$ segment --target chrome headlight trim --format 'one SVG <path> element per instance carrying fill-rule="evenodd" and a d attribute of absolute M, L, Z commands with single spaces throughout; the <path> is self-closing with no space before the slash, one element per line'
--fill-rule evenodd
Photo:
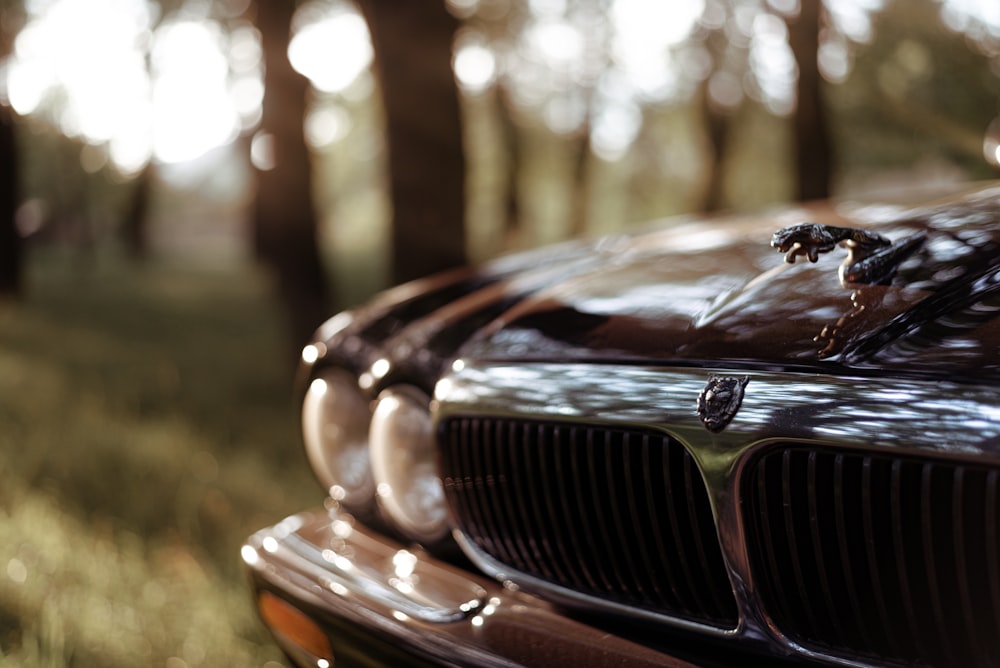
<path fill-rule="evenodd" d="M 449 525 L 443 486 L 437 467 L 437 450 L 429 397 L 415 386 L 401 385 L 389 388 L 380 393 L 373 412 L 370 435 L 372 469 L 376 485 L 377 502 L 386 516 L 401 533 L 424 544 L 433 544 L 448 535 Z"/>
<path fill-rule="evenodd" d="M 331 497 L 356 513 L 372 508 L 375 492 L 375 485 L 371 470 L 368 440 L 368 433 L 371 417 L 369 400 L 361 391 L 353 374 L 341 368 L 328 367 L 318 371 L 307 389 L 302 406 L 302 428 L 306 454 L 313 470 Z"/>

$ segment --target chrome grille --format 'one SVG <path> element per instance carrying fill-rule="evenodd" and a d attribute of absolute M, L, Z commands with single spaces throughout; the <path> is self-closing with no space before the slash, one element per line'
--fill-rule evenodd
<path fill-rule="evenodd" d="M 487 418 L 451 418 L 442 425 L 441 465 L 446 494 L 459 528 L 477 549 L 505 568 L 588 597 L 728 629 L 736 626 L 737 614 L 734 598 L 721 554 L 707 491 L 692 456 L 679 444 L 661 433 L 559 423 Z"/>
<path fill-rule="evenodd" d="M 992 665 L 1000 661 L 1000 506 L 997 469 L 962 463 L 860 452 L 816 449 L 789 444 L 758 458 L 744 478 L 744 508 L 752 570 L 767 612 L 779 630 L 797 642 L 853 656 L 859 654 L 882 660 L 939 665 Z"/>

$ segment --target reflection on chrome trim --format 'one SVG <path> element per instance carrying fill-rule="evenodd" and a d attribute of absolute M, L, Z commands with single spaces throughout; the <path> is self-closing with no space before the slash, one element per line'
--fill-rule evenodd
<path fill-rule="evenodd" d="M 727 629 L 678 617 L 671 617 L 639 608 L 602 600 L 598 602 L 593 598 L 522 573 L 511 572 L 502 564 L 478 549 L 474 543 L 456 530 L 455 539 L 473 562 L 484 572 L 492 575 L 500 581 L 510 580 L 530 591 L 547 591 L 547 598 L 569 604 L 596 603 L 593 607 L 605 611 L 616 613 L 623 617 L 639 618 L 654 621 L 667 621 L 676 628 L 694 631 L 705 635 L 719 637 L 730 637 L 741 634 L 741 628 Z"/>
<path fill-rule="evenodd" d="M 470 580 L 459 587 L 453 577 L 444 582 L 439 574 L 425 571 L 420 557 L 370 533 L 354 530 L 352 516 L 332 511 L 327 522 L 316 522 L 313 516 L 294 516 L 270 529 L 263 530 L 254 535 L 243 548 L 242 555 L 248 566 L 255 567 L 261 559 L 261 551 L 266 552 L 271 560 L 291 562 L 294 556 L 295 569 L 337 596 L 359 595 L 401 614 L 427 622 L 442 623 L 458 621 L 466 618 L 485 603 L 486 590 Z"/>
<path fill-rule="evenodd" d="M 478 365 L 466 361 L 437 386 L 438 415 L 491 415 L 587 422 L 618 423 L 664 430 L 687 445 L 709 479 L 728 473 L 745 450 L 769 439 L 795 439 L 826 443 L 917 451 L 923 454 L 983 457 L 1000 462 L 1000 408 L 997 404 L 995 387 L 934 381 L 716 369 L 701 370 L 621 365 L 570 364 Z M 749 376 L 750 380 L 740 411 L 723 433 L 706 434 L 697 415 L 697 399 L 710 375 Z"/>

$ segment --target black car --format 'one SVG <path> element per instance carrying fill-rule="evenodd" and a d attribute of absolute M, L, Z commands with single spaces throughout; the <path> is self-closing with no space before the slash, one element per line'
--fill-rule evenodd
<path fill-rule="evenodd" d="M 1000 665 L 1000 184 L 990 183 L 920 205 L 889 203 L 819 205 L 668 226 L 625 236 L 537 251 L 399 287 L 326 323 L 302 355 L 303 434 L 308 458 L 328 495 L 324 507 L 291 517 L 252 536 L 242 550 L 262 618 L 286 653 L 302 666 L 391 664 L 588 666 L 727 665 L 764 659 L 816 665 Z"/>

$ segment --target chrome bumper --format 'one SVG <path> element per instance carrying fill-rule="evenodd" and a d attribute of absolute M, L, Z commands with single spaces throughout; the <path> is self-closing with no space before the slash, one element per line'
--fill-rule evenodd
<path fill-rule="evenodd" d="M 567 618 L 546 602 L 496 582 L 480 578 L 378 535 L 336 510 L 314 510 L 287 518 L 275 526 L 253 534 L 241 550 L 254 586 L 260 615 L 286 653 L 302 666 L 331 666 L 351 656 L 380 657 L 397 664 L 401 657 L 444 665 L 505 666 L 536 665 L 543 666 L 690 666 L 682 660 Z"/>

